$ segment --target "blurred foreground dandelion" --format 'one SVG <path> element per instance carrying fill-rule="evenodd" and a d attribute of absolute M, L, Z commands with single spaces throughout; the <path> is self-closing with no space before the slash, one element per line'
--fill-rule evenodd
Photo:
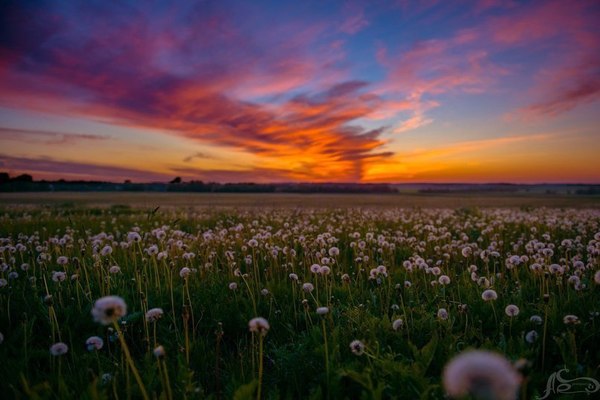
<path fill-rule="evenodd" d="M 365 346 L 363 342 L 359 340 L 353 340 L 350 344 L 349 346 L 351 350 L 352 353 L 358 356 L 360 356 L 364 354 Z"/>
<path fill-rule="evenodd" d="M 106 296 L 97 300 L 94 305 L 91 312 L 95 322 L 98 322 L 104 325 L 108 325 L 116 321 L 127 314 L 127 306 L 125 302 L 121 297 L 115 296 Z"/>
<path fill-rule="evenodd" d="M 461 398 L 470 394 L 479 399 L 510 400 L 516 399 L 521 378 L 512 365 L 506 358 L 499 354 L 487 351 L 477 350 L 472 350 L 461 353 L 450 361 L 445 367 L 443 373 L 443 384 L 446 391 L 451 397 Z"/>

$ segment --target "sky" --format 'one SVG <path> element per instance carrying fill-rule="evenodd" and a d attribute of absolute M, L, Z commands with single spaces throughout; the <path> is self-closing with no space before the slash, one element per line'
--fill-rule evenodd
<path fill-rule="evenodd" d="M 600 4 L 596 1 L 379 1 L 89 1 L 6 1 L 0 2 L 0 171 L 31 174 L 36 179 L 75 179 L 143 182 L 182 179 L 224 182 L 427 182 L 600 183 Z"/>

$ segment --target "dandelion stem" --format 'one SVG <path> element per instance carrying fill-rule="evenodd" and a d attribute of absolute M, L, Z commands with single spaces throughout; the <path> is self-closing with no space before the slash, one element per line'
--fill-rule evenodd
<path fill-rule="evenodd" d="M 122 333 L 121 329 L 116 321 L 114 321 L 113 324 L 114 325 L 124 353 L 126 359 L 140 389 L 142 393 L 142 397 L 146 400 L 149 400 L 149 398 L 142 380 L 136 367 L 134 363 L 127 345 Z"/>

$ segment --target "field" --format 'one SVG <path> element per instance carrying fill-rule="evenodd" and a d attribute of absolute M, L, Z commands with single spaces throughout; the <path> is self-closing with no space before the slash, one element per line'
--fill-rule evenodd
<path fill-rule="evenodd" d="M 91 193 L 0 194 L 0 393 L 3 398 L 177 399 L 216 398 L 442 399 L 449 394 L 459 397 L 468 391 L 476 398 L 498 399 L 575 398 L 600 391 L 600 200 L 596 197 L 525 195 L 292 195 L 226 195 Z M 474 355 L 451 364 L 461 353 Z"/>

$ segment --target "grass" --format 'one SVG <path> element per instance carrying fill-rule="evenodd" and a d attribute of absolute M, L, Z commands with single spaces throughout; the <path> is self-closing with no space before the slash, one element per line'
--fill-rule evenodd
<path fill-rule="evenodd" d="M 146 389 L 150 398 L 402 398 L 445 398 L 441 374 L 449 360 L 467 348 L 492 349 L 520 366 L 522 399 L 532 399 L 542 394 L 551 373 L 567 366 L 571 377 L 597 377 L 600 355 L 595 349 L 600 341 L 599 318 L 600 290 L 593 277 L 600 268 L 600 214 L 596 208 L 537 208 L 538 198 L 487 197 L 488 207 L 473 207 L 459 196 L 433 196 L 427 206 L 405 209 L 420 196 L 348 196 L 176 195 L 86 194 L 75 196 L 60 194 L 1 196 L 0 253 L 4 266 L 0 275 L 6 284 L 0 288 L 0 331 L 5 339 L 0 346 L 0 393 L 11 398 L 140 398 Z M 90 313 L 96 299 L 109 295 L 121 296 L 128 304 L 128 314 L 111 327 L 94 322 Z M 248 321 L 259 316 L 268 320 L 270 328 L 264 337 L 249 332 Z M 84 343 L 89 336 L 103 337 L 104 348 L 89 352 Z M 58 341 L 69 345 L 68 354 L 52 357 L 48 348 Z M 159 306 L 165 313 L 157 322 L 146 321 L 145 312 Z M 498 300 L 483 302 L 481 295 L 488 286 L 497 292 Z M 366 346 L 362 355 L 353 354 L 349 346 L 356 339 Z M 520 312 L 512 318 L 503 312 L 508 304 L 518 305 Z M 329 266 L 330 274 L 311 272 L 312 265 Z M 529 331 L 537 331 L 538 340 L 530 344 L 524 339 Z M 578 324 L 564 324 L 566 315 L 577 315 Z M 152 351 L 161 344 L 165 355 L 157 358 Z M 553 197 L 545 206 L 565 207 Z M 441 274 L 450 277 L 449 285 L 438 284 Z M 317 316 L 317 307 L 328 306 L 329 313 Z M 437 316 L 441 308 L 448 310 L 448 320 Z M 302 290 L 305 281 L 313 284 L 313 292 Z M 394 331 L 392 323 L 402 318 L 403 326 Z M 529 319 L 535 314 L 544 321 L 539 325 Z M 62 282 L 56 272 L 66 273 Z"/>

